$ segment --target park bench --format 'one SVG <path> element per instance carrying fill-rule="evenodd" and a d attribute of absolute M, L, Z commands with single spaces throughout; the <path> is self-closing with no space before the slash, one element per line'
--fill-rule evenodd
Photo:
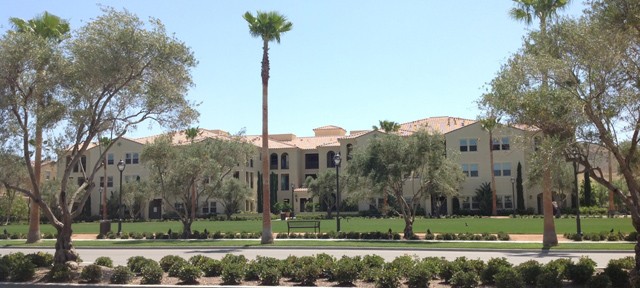
<path fill-rule="evenodd" d="M 314 233 L 316 233 L 320 232 L 320 221 L 316 220 L 297 220 L 293 221 L 287 221 L 288 230 L 288 234 L 289 234 L 291 229 L 304 228 L 312 228 L 314 229 Z"/>

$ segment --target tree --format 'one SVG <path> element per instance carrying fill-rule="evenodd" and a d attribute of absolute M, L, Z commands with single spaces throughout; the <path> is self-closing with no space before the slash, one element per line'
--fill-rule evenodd
<path fill-rule="evenodd" d="M 258 203 L 257 207 L 257 211 L 258 213 L 262 213 L 263 209 L 263 204 L 262 200 L 263 196 L 262 189 L 263 189 L 262 182 L 262 176 L 260 172 L 258 172 L 257 175 L 257 203 Z"/>
<path fill-rule="evenodd" d="M 138 179 L 132 179 L 134 180 L 124 184 L 123 191 L 122 203 L 128 208 L 129 212 L 129 217 L 132 219 L 143 219 L 145 213 L 144 212 L 147 208 L 149 202 L 154 195 L 155 191 L 151 189 L 150 184 L 146 181 L 141 181 Z"/>
<path fill-rule="evenodd" d="M 212 196 L 220 200 L 223 207 L 224 212 L 228 220 L 230 220 L 233 213 L 235 213 L 240 210 L 241 206 L 244 202 L 251 194 L 251 190 L 246 183 L 234 178 L 223 181 L 223 184 L 221 188 L 214 191 Z"/>
<path fill-rule="evenodd" d="M 43 131 L 50 122 L 56 122 L 52 119 L 46 119 L 55 115 L 60 115 L 58 109 L 54 109 L 56 105 L 55 101 L 50 101 L 51 96 L 47 95 L 51 88 L 52 83 L 33 81 L 30 86 L 35 92 L 29 92 L 27 96 L 29 100 L 35 103 L 32 113 L 35 117 L 35 138 L 32 142 L 34 145 L 33 177 L 36 181 L 40 181 L 42 159 L 43 137 Z M 31 34 L 44 40 L 44 46 L 56 46 L 66 35 L 70 29 L 67 21 L 45 11 L 42 15 L 27 21 L 17 18 L 10 18 L 10 21 L 18 33 L 26 33 Z M 34 206 L 30 211 L 29 230 L 27 236 L 27 243 L 33 243 L 37 242 L 41 239 L 40 230 L 40 209 Z M 39 80 L 46 78 L 47 66 L 55 63 L 46 57 L 39 67 L 35 67 L 34 73 Z M 39 198 L 38 190 L 34 189 L 33 193 Z"/>
<path fill-rule="evenodd" d="M 517 203 L 517 209 L 520 210 L 525 210 L 524 197 L 523 181 L 522 176 L 522 166 L 520 162 L 518 162 L 517 169 L 516 183 Z"/>
<path fill-rule="evenodd" d="M 332 213 L 334 208 L 336 208 L 336 172 L 332 169 L 330 170 L 326 170 L 318 175 L 316 179 L 310 176 L 305 180 L 305 186 L 314 198 L 317 197 L 319 202 L 324 204 L 327 208 L 327 212 L 326 217 L 328 219 L 332 218 Z M 341 183 L 345 183 L 343 180 Z"/>
<path fill-rule="evenodd" d="M 397 122 L 385 120 L 379 120 L 379 127 L 374 125 L 372 128 L 375 130 L 379 130 L 380 129 L 388 133 L 393 132 L 398 132 L 401 126 Z"/>
<path fill-rule="evenodd" d="M 78 258 L 71 240 L 73 219 L 80 214 L 91 191 L 96 186 L 94 180 L 101 166 L 101 161 L 96 161 L 94 166 L 85 166 L 81 159 L 101 134 L 107 131 L 115 131 L 112 143 L 101 152 L 100 160 L 123 135 L 145 121 L 154 121 L 163 126 L 172 128 L 183 127 L 197 118 L 197 113 L 184 96 L 191 83 L 190 69 L 197 64 L 189 48 L 178 40 L 167 35 L 163 25 L 153 18 L 147 25 L 130 13 L 104 8 L 103 14 L 76 31 L 73 38 L 66 40 L 64 45 L 54 45 L 46 40 L 28 33 L 6 33 L 0 41 L 0 110 L 1 122 L 11 129 L 2 145 L 20 155 L 28 168 L 31 181 L 30 186 L 16 185 L 10 187 L 30 197 L 33 204 L 38 206 L 57 231 L 55 263 L 74 261 Z M 31 166 L 31 150 L 29 142 L 37 126 L 43 127 L 43 135 L 53 135 L 45 141 L 56 147 L 59 157 L 67 161 L 59 161 L 60 181 L 55 197 L 61 210 L 60 216 L 54 215 L 52 206 L 42 200 L 39 180 Z M 81 173 L 83 182 L 75 189 L 70 190 L 70 175 L 76 166 Z M 34 91 L 42 93 L 47 108 L 43 111 L 34 111 L 39 98 L 34 95 Z"/>
<path fill-rule="evenodd" d="M 20 156 L 14 155 L 7 155 L 4 157 L 0 157 L 0 183 L 4 183 L 3 187 L 4 189 L 4 195 L 1 195 L 0 209 L 5 218 L 4 225 L 7 225 L 15 211 L 13 208 L 17 199 L 17 190 L 10 188 L 13 186 L 18 186 L 29 182 L 29 176 L 25 165 Z"/>
<path fill-rule="evenodd" d="M 158 137 L 152 143 L 145 146 L 141 156 L 142 163 L 150 170 L 149 184 L 151 189 L 159 192 L 166 203 L 181 203 L 182 209 L 169 205 L 169 209 L 177 213 L 183 225 L 183 234 L 185 238 L 191 235 L 191 227 L 194 218 L 191 214 L 193 203 L 198 203 L 198 199 L 203 198 L 208 202 L 210 198 L 216 198 L 226 180 L 233 177 L 233 171 L 238 168 L 238 163 L 246 163 L 255 153 L 254 147 L 248 143 L 239 135 L 230 137 L 206 138 L 200 141 L 184 145 L 174 145 L 171 134 Z M 192 200 L 194 194 L 192 189 L 196 190 L 196 201 Z"/>
<path fill-rule="evenodd" d="M 584 174 L 584 192 L 583 190 L 584 196 L 584 203 L 583 205 L 588 207 L 592 205 L 592 200 L 591 202 L 592 194 L 592 190 L 589 171 L 585 169 Z"/>
<path fill-rule="evenodd" d="M 186 138 L 186 139 L 190 141 L 190 143 L 194 143 L 195 139 L 201 134 L 199 127 L 192 127 L 185 129 L 184 133 Z M 192 203 L 191 204 L 191 218 L 192 216 L 191 222 L 195 221 L 196 214 L 197 208 L 197 203 L 196 190 L 195 186 L 192 186 L 191 189 L 192 193 L 191 198 Z"/>
<path fill-rule="evenodd" d="M 482 214 L 487 216 L 491 215 L 492 211 L 492 206 L 493 198 L 491 184 L 487 182 L 483 182 L 477 189 L 476 187 L 475 193 L 474 200 L 478 202 L 479 206 L 479 209 Z"/>
<path fill-rule="evenodd" d="M 445 155 L 444 136 L 436 134 L 430 134 L 425 131 L 419 131 L 407 137 L 389 134 L 374 138 L 361 150 L 356 152 L 347 169 L 349 177 L 360 178 L 363 185 L 351 185 L 350 187 L 361 186 L 365 193 L 387 194 L 395 197 L 405 222 L 404 237 L 408 239 L 413 236 L 413 224 L 415 219 L 417 207 L 425 201 L 427 194 L 436 197 L 456 196 L 464 177 L 459 165 L 452 160 L 453 155 Z M 415 185 L 405 186 L 410 181 Z M 351 180 L 355 184 L 356 180 Z"/>
<path fill-rule="evenodd" d="M 480 120 L 481 127 L 488 132 L 489 136 L 488 139 L 488 143 L 490 159 L 490 164 L 491 186 L 490 184 L 492 198 L 491 205 L 491 215 L 497 216 L 497 199 L 495 177 L 494 168 L 494 160 L 493 147 L 494 141 L 493 136 L 493 132 L 497 127 L 499 123 L 499 119 L 492 114 L 491 112 L 489 116 Z"/>
<path fill-rule="evenodd" d="M 526 101 L 528 105 L 520 107 L 522 111 L 516 112 L 491 105 L 497 111 L 507 114 L 517 123 L 530 125 L 540 128 L 545 137 L 559 137 L 564 138 L 573 136 L 573 131 L 571 125 L 558 125 L 554 122 L 543 121 L 535 114 L 560 115 L 563 106 L 547 105 L 551 103 L 558 103 L 562 97 L 558 97 L 559 93 L 548 85 L 548 72 L 543 70 L 537 72 L 542 76 L 535 87 L 525 87 L 529 89 L 522 94 L 528 94 L 530 99 Z M 547 52 L 549 42 L 546 37 L 548 21 L 557 15 L 557 11 L 565 8 L 570 0 L 514 0 L 517 6 L 510 11 L 512 18 L 530 24 L 535 17 L 539 20 L 539 36 L 535 42 L 538 53 L 543 53 Z M 555 231 L 554 215 L 552 209 L 551 173 L 548 169 L 543 172 L 543 209 L 544 217 L 543 246 L 554 246 L 558 244 L 557 235 Z M 538 153 L 543 154 L 546 152 L 539 149 Z M 545 153 L 549 156 L 554 153 Z"/>
<path fill-rule="evenodd" d="M 255 16 L 248 12 L 244 13 L 243 17 L 248 23 L 251 36 L 262 39 L 263 43 L 263 52 L 261 69 L 262 89 L 262 155 L 263 159 L 262 164 L 262 175 L 269 175 L 269 164 L 268 157 L 269 153 L 268 146 L 268 85 L 270 74 L 270 65 L 268 52 L 269 48 L 269 42 L 275 41 L 280 44 L 280 35 L 291 30 L 293 26 L 291 22 L 288 21 L 286 17 L 276 12 L 265 12 L 257 11 Z M 273 232 L 272 234 L 270 215 L 269 178 L 263 179 L 263 228 L 261 242 L 263 244 L 268 244 L 273 243 Z"/>

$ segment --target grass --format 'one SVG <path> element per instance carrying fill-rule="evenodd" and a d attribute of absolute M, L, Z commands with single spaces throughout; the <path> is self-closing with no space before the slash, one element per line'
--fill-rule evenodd
<path fill-rule="evenodd" d="M 130 240 L 126 241 L 112 240 L 96 240 L 74 241 L 74 247 L 79 248 L 160 248 L 169 247 L 174 248 L 197 247 L 268 247 L 333 248 L 343 248 L 347 247 L 356 248 L 383 248 L 406 249 L 469 249 L 538 250 L 543 248 L 540 243 L 514 243 L 497 241 L 493 242 L 434 242 L 412 241 L 370 241 L 362 240 L 358 241 L 352 240 L 333 241 L 301 240 L 292 241 L 276 239 L 273 244 L 265 245 L 260 244 L 260 240 L 164 240 L 160 241 L 142 240 Z M 550 250 L 624 250 L 633 251 L 634 243 L 601 242 L 597 243 L 582 242 L 562 243 Z M 2 247 L 54 247 L 55 241 L 51 240 L 46 240 L 39 243 L 25 244 L 23 240 L 1 240 Z"/>
<path fill-rule="evenodd" d="M 542 234 L 543 218 L 464 218 L 436 219 L 418 218 L 414 224 L 414 233 L 425 233 L 428 229 L 433 233 L 459 233 L 463 232 L 478 233 L 490 233 L 505 232 L 509 234 Z M 351 231 L 358 232 L 386 231 L 390 229 L 395 232 L 403 232 L 404 222 L 401 218 L 385 219 L 370 219 L 358 217 L 352 217 L 341 220 L 341 230 L 347 232 Z M 262 220 L 217 221 L 201 220 L 193 223 L 192 230 L 204 231 L 206 229 L 211 232 L 219 231 L 224 232 L 262 232 Z M 601 232 L 613 230 L 628 233 L 635 231 L 629 218 L 581 218 L 581 225 L 583 233 Z M 122 224 L 123 232 L 162 232 L 167 233 L 170 228 L 174 232 L 182 232 L 182 224 L 178 221 L 151 221 L 149 222 L 126 222 Z M 560 235 L 569 232 L 576 233 L 576 220 L 571 218 L 555 219 L 556 231 Z M 75 234 L 99 234 L 99 222 L 73 224 L 73 230 Z M 26 233 L 29 225 L 23 224 L 3 226 L 10 233 Z M 321 232 L 335 231 L 336 223 L 335 219 L 321 220 Z M 272 229 L 274 233 L 287 232 L 286 221 L 272 220 Z M 41 224 L 41 232 L 55 232 L 54 228 L 48 224 Z M 112 222 L 112 231 L 117 230 L 117 222 Z M 302 233 L 308 230 L 295 230 Z"/>

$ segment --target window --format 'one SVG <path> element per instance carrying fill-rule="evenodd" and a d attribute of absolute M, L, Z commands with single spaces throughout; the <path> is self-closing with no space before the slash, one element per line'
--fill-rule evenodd
<path fill-rule="evenodd" d="M 278 155 L 276 153 L 272 153 L 270 156 L 270 169 L 273 170 L 277 170 L 278 168 Z"/>
<path fill-rule="evenodd" d="M 139 183 L 140 179 L 140 176 L 136 175 L 125 175 L 124 178 L 125 179 L 125 183 L 133 182 L 134 181 L 138 181 Z"/>
<path fill-rule="evenodd" d="M 83 172 L 85 167 L 86 167 L 86 156 L 81 156 L 80 160 L 73 168 L 73 172 L 80 172 L 82 168 Z M 69 164 L 72 159 L 70 158 L 72 157 L 67 157 L 67 165 Z"/>
<path fill-rule="evenodd" d="M 312 154 L 305 154 L 305 169 L 318 169 L 319 167 L 319 155 L 316 153 Z"/>
<path fill-rule="evenodd" d="M 468 177 L 478 177 L 479 175 L 478 168 L 478 164 L 462 164 L 462 169 L 464 174 Z"/>
<path fill-rule="evenodd" d="M 503 196 L 504 198 L 504 208 L 507 209 L 513 209 L 513 205 L 512 196 Z"/>
<path fill-rule="evenodd" d="M 478 140 L 476 139 L 460 139 L 460 151 L 463 152 L 473 152 L 477 151 L 477 144 Z"/>
<path fill-rule="evenodd" d="M 239 171 L 235 171 L 233 174 L 233 178 L 238 179 L 239 179 L 239 174 L 240 176 Z"/>
<path fill-rule="evenodd" d="M 336 154 L 334 151 L 331 151 L 327 152 L 327 168 L 335 168 L 335 165 L 334 158 Z"/>
<path fill-rule="evenodd" d="M 504 150 L 502 151 L 510 150 L 510 141 L 509 137 L 503 137 L 501 138 L 493 138 L 492 145 L 492 150 Z"/>
<path fill-rule="evenodd" d="M 494 163 L 494 167 L 493 168 L 494 172 L 494 176 L 511 176 L 511 163 Z"/>
<path fill-rule="evenodd" d="M 347 160 L 351 160 L 352 159 L 352 155 L 351 154 L 353 149 L 353 145 L 351 144 L 347 144 Z"/>
<path fill-rule="evenodd" d="M 475 197 L 463 197 L 462 200 L 461 204 L 462 206 L 461 208 L 465 210 L 478 210 L 479 208 L 479 202 L 477 198 Z"/>
<path fill-rule="evenodd" d="M 286 191 L 290 190 L 289 185 L 289 174 L 282 174 L 281 177 L 281 182 L 280 180 L 281 185 L 281 189 L 282 191 Z"/>
<path fill-rule="evenodd" d="M 184 210 L 184 204 L 182 203 L 174 203 L 174 208 L 179 211 Z"/>
<path fill-rule="evenodd" d="M 252 169 L 254 164 L 253 163 L 253 159 L 250 159 L 249 164 L 249 165 Z"/>
<path fill-rule="evenodd" d="M 281 169 L 289 169 L 289 157 L 287 153 L 283 153 L 281 156 Z"/>
<path fill-rule="evenodd" d="M 253 172 L 250 172 L 249 177 L 250 175 L 250 188 L 254 188 Z"/>
<path fill-rule="evenodd" d="M 113 176 L 108 176 L 107 179 L 107 187 L 113 187 L 113 183 L 114 185 L 113 181 L 113 179 L 114 181 Z"/>
<path fill-rule="evenodd" d="M 126 153 L 125 156 L 125 164 L 139 164 L 139 153 Z"/>
<path fill-rule="evenodd" d="M 202 205 L 202 214 L 217 214 L 217 203 L 214 201 L 210 201 L 212 202 L 204 202 Z"/>
<path fill-rule="evenodd" d="M 107 156 L 107 165 L 114 165 L 114 154 L 112 153 L 108 153 Z"/>

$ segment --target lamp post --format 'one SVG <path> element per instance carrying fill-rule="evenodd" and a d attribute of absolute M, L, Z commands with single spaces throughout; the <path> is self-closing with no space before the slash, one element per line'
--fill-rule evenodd
<path fill-rule="evenodd" d="M 578 157 L 578 153 L 574 152 L 573 168 L 574 170 L 574 190 L 576 197 L 576 216 L 577 234 L 580 240 L 582 239 L 582 235 L 580 217 L 580 207 L 579 198 L 578 181 L 577 177 L 578 169 L 577 165 L 576 157 Z"/>
<path fill-rule="evenodd" d="M 340 232 L 340 199 L 339 178 L 339 170 L 341 159 L 340 153 L 338 152 L 334 157 L 334 163 L 336 167 L 336 218 L 337 232 Z"/>
<path fill-rule="evenodd" d="M 512 208 L 514 216 L 515 216 L 516 212 L 515 203 L 516 203 L 515 198 L 515 178 L 511 178 L 512 190 Z"/>
<path fill-rule="evenodd" d="M 122 230 L 122 220 L 123 216 L 122 201 L 123 188 L 122 183 L 122 175 L 126 165 L 121 158 L 117 165 L 117 169 L 119 170 L 120 174 L 120 190 L 119 194 L 118 211 L 119 218 L 118 221 L 118 230 L 117 234 L 121 236 Z"/>
<path fill-rule="evenodd" d="M 295 186 L 292 182 L 291 187 L 291 207 L 292 205 L 290 216 L 292 219 L 295 215 L 295 207 L 294 194 L 294 190 Z"/>

